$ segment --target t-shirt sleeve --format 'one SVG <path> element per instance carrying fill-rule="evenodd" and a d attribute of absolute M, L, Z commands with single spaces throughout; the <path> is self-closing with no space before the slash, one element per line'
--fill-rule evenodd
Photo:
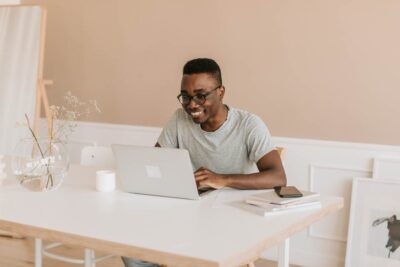
<path fill-rule="evenodd" d="M 174 148 L 178 148 L 178 133 L 177 126 L 179 113 L 178 109 L 169 120 L 163 129 L 157 141 L 158 143 L 161 147 Z"/>
<path fill-rule="evenodd" d="M 275 149 L 275 145 L 272 140 L 271 135 L 267 127 L 263 121 L 258 117 L 258 116 L 254 115 L 249 118 L 248 126 L 247 129 L 248 129 L 247 140 L 247 146 L 249 158 L 252 161 L 256 163 L 265 155 L 271 151 Z"/>

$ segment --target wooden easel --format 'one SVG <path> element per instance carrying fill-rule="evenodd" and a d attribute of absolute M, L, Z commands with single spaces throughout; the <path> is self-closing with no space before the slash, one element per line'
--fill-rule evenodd
<path fill-rule="evenodd" d="M 36 102 L 35 114 L 34 123 L 34 131 L 37 137 L 38 135 L 39 137 L 39 124 L 41 108 L 41 104 L 43 101 L 43 106 L 46 118 L 46 122 L 48 134 L 49 137 L 51 135 L 52 127 L 52 116 L 50 111 L 48 99 L 46 90 L 45 86 L 48 85 L 52 85 L 54 81 L 48 80 L 38 79 L 37 87 Z"/>
<path fill-rule="evenodd" d="M 46 118 L 46 122 L 48 134 L 49 137 L 52 129 L 52 124 L 51 120 L 52 116 L 50 112 L 49 104 L 46 89 L 46 85 L 52 85 L 54 81 L 48 80 L 44 80 L 43 77 L 44 65 L 45 43 L 46 33 L 47 13 L 47 9 L 40 5 L 42 13 L 41 16 L 40 39 L 38 70 L 37 88 L 35 112 L 34 123 L 34 131 L 37 136 L 39 136 L 39 124 L 41 109 L 41 105 L 43 101 L 43 106 Z"/>

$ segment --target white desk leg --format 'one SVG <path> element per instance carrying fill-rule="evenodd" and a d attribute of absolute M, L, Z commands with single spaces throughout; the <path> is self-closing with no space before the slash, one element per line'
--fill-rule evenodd
<path fill-rule="evenodd" d="M 96 267 L 96 263 L 95 258 L 96 260 L 95 256 L 95 252 L 92 248 L 91 250 L 91 254 L 92 262 L 92 267 Z"/>
<path fill-rule="evenodd" d="M 93 267 L 94 262 L 93 259 L 93 250 L 91 249 L 87 249 L 87 247 L 84 251 L 84 267 Z"/>
<path fill-rule="evenodd" d="M 39 238 L 35 238 L 35 267 L 42 267 L 42 240 Z"/>
<path fill-rule="evenodd" d="M 289 267 L 289 237 L 282 242 L 282 243 L 278 245 L 278 267 Z"/>

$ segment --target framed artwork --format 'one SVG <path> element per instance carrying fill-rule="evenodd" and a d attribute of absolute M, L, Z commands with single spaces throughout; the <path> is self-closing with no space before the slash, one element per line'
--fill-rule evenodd
<path fill-rule="evenodd" d="M 354 178 L 353 183 L 349 226 L 346 255 L 346 267 L 357 267 L 361 266 L 366 267 L 389 267 L 400 266 L 400 181 L 392 180 L 385 180 L 366 178 Z"/>
<path fill-rule="evenodd" d="M 386 157 L 386 158 L 381 157 L 379 158 L 374 158 L 373 169 L 373 178 L 376 179 L 390 179 L 399 180 L 400 182 L 400 158 L 390 158 Z"/>

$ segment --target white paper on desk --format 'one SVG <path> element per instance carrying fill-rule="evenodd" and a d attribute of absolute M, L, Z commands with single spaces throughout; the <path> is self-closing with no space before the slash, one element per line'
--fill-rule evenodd
<path fill-rule="evenodd" d="M 256 203 L 250 200 L 245 200 L 246 203 L 260 208 L 265 212 L 273 212 L 284 211 L 293 209 L 306 208 L 312 206 L 321 206 L 321 202 L 318 200 L 312 201 L 289 205 L 283 205 L 268 203 Z"/>
<path fill-rule="evenodd" d="M 271 191 L 267 191 L 248 196 L 248 200 L 259 202 L 275 204 L 280 205 L 292 204 L 297 203 L 302 203 L 311 201 L 318 200 L 320 195 L 319 193 L 301 190 L 304 196 L 300 197 L 290 198 L 285 198 L 279 197 L 272 189 Z"/>

